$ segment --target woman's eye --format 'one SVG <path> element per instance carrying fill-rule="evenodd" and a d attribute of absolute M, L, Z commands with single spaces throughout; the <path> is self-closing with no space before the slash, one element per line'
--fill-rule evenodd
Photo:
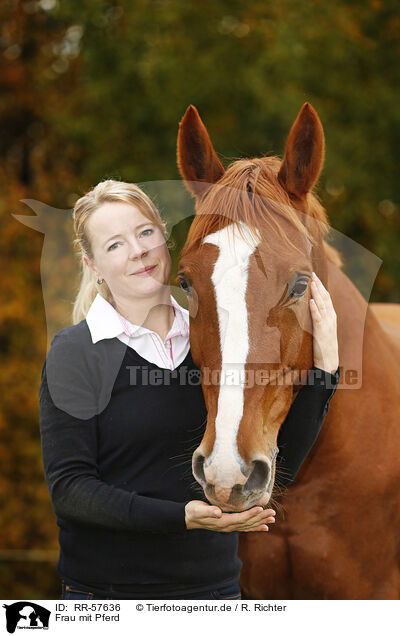
<path fill-rule="evenodd" d="M 296 280 L 291 288 L 289 288 L 289 296 L 293 298 L 297 298 L 303 296 L 307 288 L 308 284 L 308 278 L 306 277 L 301 277 Z"/>
<path fill-rule="evenodd" d="M 142 232 L 142 236 L 148 236 L 152 234 L 153 233 L 153 229 L 149 228 L 150 229 L 147 229 Z"/>
<path fill-rule="evenodd" d="M 181 274 L 182 275 L 178 275 L 178 278 L 180 286 L 185 293 L 190 296 L 191 294 L 191 286 L 188 280 L 185 275 Z"/>
<path fill-rule="evenodd" d="M 115 243 L 109 246 L 107 251 L 113 251 L 113 248 L 119 244 L 120 243 Z"/>

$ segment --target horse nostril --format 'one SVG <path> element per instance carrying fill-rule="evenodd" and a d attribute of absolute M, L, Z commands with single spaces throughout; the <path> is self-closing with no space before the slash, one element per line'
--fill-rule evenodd
<path fill-rule="evenodd" d="M 192 469 L 195 477 L 202 485 L 206 485 L 206 480 L 204 470 L 204 465 L 205 457 L 200 453 L 196 453 L 193 458 L 193 465 Z"/>
<path fill-rule="evenodd" d="M 256 460 L 252 463 L 254 467 L 246 483 L 243 487 L 243 491 L 247 491 L 251 492 L 263 489 L 269 481 L 270 475 L 270 468 L 267 462 L 260 460 Z"/>

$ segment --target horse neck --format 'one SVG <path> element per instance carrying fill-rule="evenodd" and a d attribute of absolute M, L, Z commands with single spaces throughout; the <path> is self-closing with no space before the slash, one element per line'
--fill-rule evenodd
<path fill-rule="evenodd" d="M 400 352 L 386 335 L 367 303 L 345 274 L 335 265 L 329 264 L 329 289 L 338 318 L 339 354 L 341 370 L 341 383 L 330 404 L 328 416 L 318 437 L 311 461 L 305 463 L 300 482 L 304 485 L 311 481 L 323 489 L 328 481 L 332 489 L 332 480 L 337 480 L 336 488 L 346 484 L 347 490 L 358 482 L 368 484 L 372 491 L 381 492 L 390 484 L 394 473 L 390 467 L 399 466 L 400 446 L 400 387 L 397 380 L 400 372 Z M 358 372 L 358 383 L 352 388 L 342 388 L 342 382 L 348 380 L 347 373 Z M 379 467 L 374 473 L 374 480 L 370 480 L 372 467 Z M 329 477 L 327 482 L 322 478 L 326 473 Z"/>
<path fill-rule="evenodd" d="M 338 328 L 340 363 L 345 374 L 352 370 L 357 372 L 359 385 L 363 384 L 363 378 L 368 379 L 372 377 L 377 373 L 381 375 L 390 369 L 390 378 L 394 372 L 398 373 L 400 369 L 400 362 L 399 351 L 386 334 L 370 308 L 367 302 L 349 279 L 340 268 L 333 264 L 329 264 L 329 289 L 338 319 Z"/>

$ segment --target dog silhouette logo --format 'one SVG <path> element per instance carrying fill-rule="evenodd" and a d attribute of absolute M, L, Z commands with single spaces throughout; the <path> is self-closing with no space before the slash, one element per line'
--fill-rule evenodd
<path fill-rule="evenodd" d="M 21 601 L 8 605 L 3 603 L 3 606 L 6 610 L 6 625 L 8 633 L 13 634 L 17 628 L 20 629 L 48 629 L 49 619 L 51 612 L 47 609 L 35 603 Z"/>

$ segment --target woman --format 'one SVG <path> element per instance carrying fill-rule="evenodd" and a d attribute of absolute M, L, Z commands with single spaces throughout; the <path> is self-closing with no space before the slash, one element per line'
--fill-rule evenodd
<path fill-rule="evenodd" d="M 40 395 L 41 436 L 45 474 L 60 531 L 60 556 L 57 567 L 62 579 L 62 598 L 129 599 L 193 599 L 240 598 L 239 578 L 241 563 L 237 556 L 238 532 L 268 531 L 276 512 L 257 506 L 240 513 L 223 513 L 217 506 L 209 504 L 191 474 L 191 455 L 203 437 L 206 414 L 200 383 L 188 381 L 197 370 L 190 355 L 188 313 L 173 300 L 168 283 L 172 265 L 166 243 L 165 226 L 152 202 L 136 185 L 110 180 L 102 182 L 74 204 L 75 241 L 82 255 L 83 275 L 73 314 L 74 325 L 60 331 L 53 340 L 43 368 Z M 298 394 L 281 429 L 278 444 L 282 446 L 281 463 L 287 484 L 293 479 L 317 435 L 339 378 L 335 312 L 328 294 L 316 277 L 312 285 L 311 310 L 314 328 L 314 365 L 321 370 L 319 385 L 305 386 Z M 296 439 L 295 448 L 290 441 L 294 430 Z"/>

